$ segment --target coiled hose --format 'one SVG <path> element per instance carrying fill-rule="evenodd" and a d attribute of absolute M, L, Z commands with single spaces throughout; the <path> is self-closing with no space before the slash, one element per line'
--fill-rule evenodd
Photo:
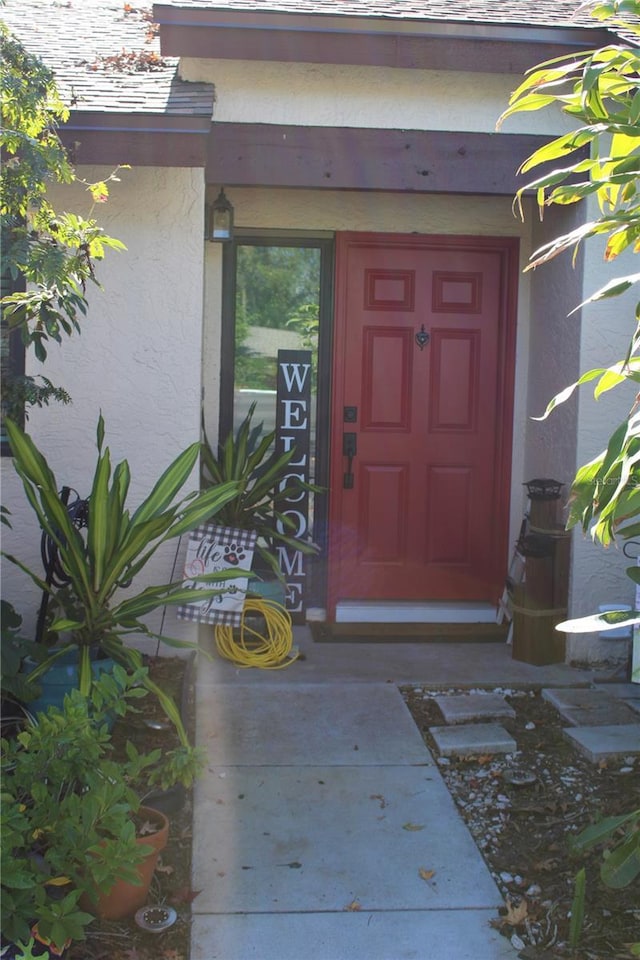
<path fill-rule="evenodd" d="M 220 656 L 241 667 L 257 667 L 263 669 L 280 669 L 293 663 L 299 655 L 297 650 L 293 650 L 293 640 L 292 623 L 289 613 L 280 603 L 264 598 L 246 598 L 243 608 L 240 627 L 233 627 L 220 624 L 216 626 L 214 632 L 216 647 Z M 252 619 L 261 617 L 264 622 L 264 635 L 252 625 Z"/>

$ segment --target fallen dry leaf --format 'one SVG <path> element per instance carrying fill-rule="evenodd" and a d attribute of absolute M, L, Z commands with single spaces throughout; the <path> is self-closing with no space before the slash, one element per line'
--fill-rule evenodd
<path fill-rule="evenodd" d="M 415 832 L 420 831 L 424 829 L 424 825 L 412 823 L 413 822 L 408 822 L 403 825 L 402 829 L 411 832 Z"/>
<path fill-rule="evenodd" d="M 555 870 L 559 862 L 558 858 L 548 858 L 543 860 L 534 862 L 533 865 L 533 869 L 536 871 L 547 872 L 551 872 Z"/>
<path fill-rule="evenodd" d="M 505 901 L 505 907 L 501 909 L 499 918 L 490 922 L 493 927 L 500 929 L 505 926 L 517 927 L 527 919 L 528 915 L 528 905 L 526 899 L 515 901 L 508 898 Z"/>
<path fill-rule="evenodd" d="M 434 876 L 436 872 L 435 870 L 429 870 L 425 868 L 420 868 L 418 872 L 421 879 L 426 881 L 430 881 Z"/>
<path fill-rule="evenodd" d="M 356 912 L 361 910 L 361 905 L 357 899 L 355 899 L 346 905 L 344 909 L 351 912 Z"/>

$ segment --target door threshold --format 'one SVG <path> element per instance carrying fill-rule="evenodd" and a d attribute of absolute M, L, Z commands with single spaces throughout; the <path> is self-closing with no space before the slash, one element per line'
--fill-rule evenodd
<path fill-rule="evenodd" d="M 455 602 L 439 601 L 423 602 L 363 601 L 344 601 L 337 604 L 335 623 L 432 623 L 453 624 L 496 623 L 496 605 L 479 602 Z"/>

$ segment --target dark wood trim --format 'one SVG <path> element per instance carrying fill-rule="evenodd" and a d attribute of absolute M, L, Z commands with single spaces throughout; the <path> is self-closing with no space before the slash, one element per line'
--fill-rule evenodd
<path fill-rule="evenodd" d="M 211 123 L 210 118 L 203 116 L 185 116 L 86 112 L 73 112 L 68 122 L 60 128 L 59 133 L 75 164 L 130 164 L 135 166 L 178 167 L 201 167 L 205 166 Z"/>
<path fill-rule="evenodd" d="M 501 72 L 519 74 L 541 61 L 611 42 L 611 34 L 601 29 L 575 27 L 550 27 L 375 17 L 332 16 L 324 14 L 304 14 L 279 11 L 229 10 L 168 7 L 160 3 L 154 5 L 154 20 L 160 24 L 161 49 L 164 56 L 345 64 L 443 70 L 468 70 L 476 72 L 495 72 L 497 63 Z"/>
<path fill-rule="evenodd" d="M 243 239 L 235 238 L 232 242 L 224 243 L 222 269 L 221 347 L 219 415 L 218 439 L 222 442 L 232 429 L 233 422 L 234 374 L 235 352 L 235 314 L 237 263 L 237 247 L 243 243 Z"/>
<path fill-rule="evenodd" d="M 263 124 L 213 123 L 211 132 L 206 173 L 208 182 L 239 186 L 253 186 L 396 191 L 423 193 L 452 193 L 512 196 L 522 184 L 516 176 L 518 165 L 539 147 L 548 142 L 548 137 L 531 135 L 355 128 L 309 127 Z"/>
<path fill-rule="evenodd" d="M 324 33 L 303 33 L 285 30 L 274 32 L 241 28 L 209 29 L 197 27 L 171 25 L 162 28 L 162 54 L 166 56 L 182 56 L 195 58 L 318 63 L 439 70 L 460 70 L 463 63 L 465 71 L 495 73 L 499 63 L 499 72 L 520 75 L 538 63 L 577 51 L 575 46 L 540 42 L 520 43 L 481 39 L 383 36 Z M 584 40 L 584 48 L 590 48 L 592 40 Z"/>

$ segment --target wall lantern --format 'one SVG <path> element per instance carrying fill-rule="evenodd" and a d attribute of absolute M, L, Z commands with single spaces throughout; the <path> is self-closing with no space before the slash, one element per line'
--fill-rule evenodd
<path fill-rule="evenodd" d="M 225 195 L 223 187 L 214 202 L 205 206 L 205 240 L 217 242 L 230 242 L 233 238 L 234 208 Z"/>

